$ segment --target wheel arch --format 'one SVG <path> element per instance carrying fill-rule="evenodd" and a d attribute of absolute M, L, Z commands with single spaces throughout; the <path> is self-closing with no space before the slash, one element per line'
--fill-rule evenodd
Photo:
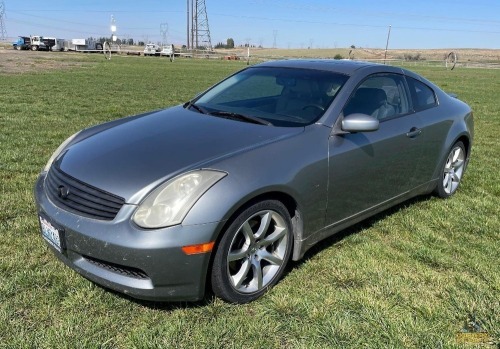
<path fill-rule="evenodd" d="M 299 260 L 300 252 L 298 249 L 298 242 L 302 240 L 303 232 L 303 222 L 298 203 L 292 195 L 283 191 L 275 190 L 256 194 L 235 205 L 232 210 L 230 210 L 229 216 L 217 230 L 217 234 L 214 245 L 207 268 L 205 284 L 205 289 L 207 290 L 211 289 L 211 282 L 210 271 L 212 267 L 216 249 L 218 248 L 225 231 L 227 230 L 229 226 L 239 214 L 249 207 L 261 201 L 272 200 L 280 201 L 286 208 L 290 215 L 291 219 L 293 239 L 292 242 L 292 251 L 291 260 Z"/>
<path fill-rule="evenodd" d="M 250 197 L 246 197 L 243 201 L 236 203 L 231 210 L 229 210 L 228 216 L 218 229 L 215 245 L 216 249 L 224 232 L 236 217 L 247 208 L 258 202 L 269 200 L 273 200 L 280 201 L 286 208 L 290 215 L 292 222 L 292 231 L 294 238 L 294 242 L 298 238 L 302 239 L 302 218 L 297 200 L 291 195 L 283 191 L 275 190 L 260 193 L 256 193 Z"/>
<path fill-rule="evenodd" d="M 458 142 L 462 142 L 464 145 L 466 153 L 466 156 L 467 162 L 470 157 L 471 147 L 471 141 L 469 137 L 466 135 L 464 134 L 457 138 L 453 144 L 455 144 Z"/>

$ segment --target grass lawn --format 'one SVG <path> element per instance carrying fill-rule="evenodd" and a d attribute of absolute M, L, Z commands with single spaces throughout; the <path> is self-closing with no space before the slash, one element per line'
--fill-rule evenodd
<path fill-rule="evenodd" d="M 0 348 L 301 348 L 472 348 L 473 344 L 462 343 L 486 336 L 494 343 L 477 347 L 498 347 L 500 343 L 500 245 L 499 237 L 500 185 L 495 173 L 500 164 L 500 70 L 458 69 L 451 71 L 430 67 L 411 67 L 448 91 L 456 93 L 474 109 L 476 130 L 472 158 L 461 187 L 454 197 L 448 200 L 426 197 L 415 199 L 359 224 L 313 248 L 302 261 L 291 264 L 285 278 L 262 299 L 248 305 L 234 306 L 210 297 L 199 303 L 153 303 L 139 302 L 97 286 L 64 266 L 48 249 L 40 235 L 32 193 L 34 181 L 50 155 L 62 141 L 79 129 L 119 117 L 178 104 L 185 101 L 225 76 L 245 66 L 242 62 L 179 59 L 172 63 L 165 59 L 138 57 L 114 57 L 107 62 L 100 56 L 66 55 L 68 62 L 75 61 L 69 68 L 14 74 L 0 73 L 0 166 L 1 186 L 0 209 Z M 457 335 L 469 320 L 474 320 L 488 335 Z"/>

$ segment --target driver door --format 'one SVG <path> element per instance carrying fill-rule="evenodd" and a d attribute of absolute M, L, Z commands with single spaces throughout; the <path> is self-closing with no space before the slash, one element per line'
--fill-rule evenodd
<path fill-rule="evenodd" d="M 343 111 L 344 117 L 355 112 L 370 115 L 379 120 L 379 129 L 375 131 L 332 135 L 329 141 L 329 186 L 326 225 L 335 225 L 393 199 L 412 189 L 415 185 L 414 173 L 421 157 L 421 123 L 417 115 L 412 112 L 409 96 L 404 77 L 398 74 L 377 74 L 369 77 L 357 87 Z"/>

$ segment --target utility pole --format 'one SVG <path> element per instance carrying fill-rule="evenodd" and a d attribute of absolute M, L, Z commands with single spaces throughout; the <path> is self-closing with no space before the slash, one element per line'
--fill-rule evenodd
<path fill-rule="evenodd" d="M 194 1 L 196 0 L 190 0 L 191 2 L 191 48 L 192 50 L 195 49 L 194 35 L 195 31 L 195 14 Z"/>
<path fill-rule="evenodd" d="M 387 39 L 385 51 L 384 60 L 384 66 L 386 63 L 387 53 L 389 42 L 390 35 L 391 31 L 391 24 L 389 27 Z"/>
<path fill-rule="evenodd" d="M 278 30 L 273 30 L 273 48 L 276 49 L 277 47 L 277 40 Z"/>
<path fill-rule="evenodd" d="M 190 0 L 187 0 L 187 46 L 186 46 L 189 51 L 190 45 Z"/>
<path fill-rule="evenodd" d="M 4 18 L 5 18 L 5 6 L 4 1 L 0 1 L 0 40 L 7 40 L 7 35 Z"/>
<path fill-rule="evenodd" d="M 116 23 L 115 19 L 113 15 L 111 15 L 110 27 L 111 31 L 111 40 L 114 44 L 115 43 L 117 38 L 116 34 L 117 26 L 116 28 Z"/>

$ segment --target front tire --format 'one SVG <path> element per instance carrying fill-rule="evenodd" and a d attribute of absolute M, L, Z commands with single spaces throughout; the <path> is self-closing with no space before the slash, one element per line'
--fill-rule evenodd
<path fill-rule="evenodd" d="M 38 46 L 35 45 L 31 47 L 32 52 L 33 51 L 37 51 L 38 50 Z"/>
<path fill-rule="evenodd" d="M 454 194 L 458 188 L 464 173 L 465 167 L 466 153 L 464 144 L 460 141 L 453 145 L 445 161 L 441 171 L 441 175 L 434 193 L 441 198 L 447 198 Z"/>
<path fill-rule="evenodd" d="M 277 283 L 285 269 L 291 254 L 293 239 L 290 214 L 286 208 L 281 202 L 274 200 L 267 200 L 255 204 L 246 209 L 238 215 L 225 232 L 220 242 L 214 258 L 211 274 L 212 288 L 215 295 L 229 302 L 241 304 L 250 302 L 262 296 L 266 291 Z"/>

